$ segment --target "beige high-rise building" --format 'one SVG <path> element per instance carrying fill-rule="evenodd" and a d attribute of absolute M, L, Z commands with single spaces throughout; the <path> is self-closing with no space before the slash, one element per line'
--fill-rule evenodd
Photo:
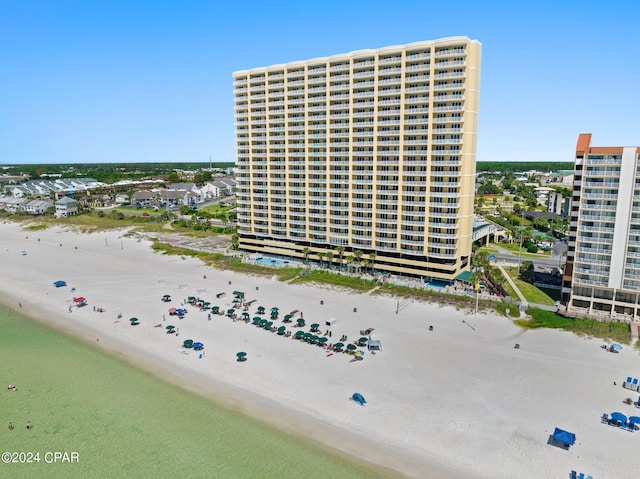
<path fill-rule="evenodd" d="M 563 314 L 594 314 L 610 318 L 640 321 L 640 147 L 591 147 L 591 134 L 580 134 L 577 144 L 574 171 L 574 183 L 571 207 L 569 242 L 562 290 Z"/>
<path fill-rule="evenodd" d="M 430 278 L 452 279 L 469 268 L 472 245 L 475 172 L 480 77 L 481 43 L 465 37 L 455 37 L 337 55 L 234 72 L 237 145 L 239 243 L 242 250 L 299 258 L 331 260 L 334 265 L 368 265 L 380 271 Z"/>

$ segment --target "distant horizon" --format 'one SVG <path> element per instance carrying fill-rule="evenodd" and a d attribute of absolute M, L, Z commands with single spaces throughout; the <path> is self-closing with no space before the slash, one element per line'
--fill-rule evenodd
<path fill-rule="evenodd" d="M 544 0 L 531 5 L 497 1 L 489 4 L 460 0 L 453 12 L 447 3 L 427 4 L 413 0 L 396 0 L 392 8 L 360 0 L 342 2 L 326 1 L 319 10 L 315 5 L 286 2 L 224 5 L 188 0 L 179 3 L 157 0 L 97 2 L 31 0 L 27 2 L 5 2 L 0 23 L 0 43 L 11 46 L 0 51 L 0 74 L 4 80 L 0 95 L 0 164 L 165 163 L 236 162 L 236 146 L 232 72 L 356 51 L 457 36 L 478 40 L 483 45 L 477 151 L 477 162 L 573 161 L 578 134 L 592 132 L 594 146 L 631 146 L 640 144 L 636 117 L 640 107 L 640 92 L 635 86 L 640 70 L 632 37 L 640 5 L 624 0 L 613 5 L 586 0 L 579 7 Z"/>

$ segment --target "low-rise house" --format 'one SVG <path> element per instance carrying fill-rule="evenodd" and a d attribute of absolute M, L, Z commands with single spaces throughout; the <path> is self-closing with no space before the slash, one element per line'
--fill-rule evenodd
<path fill-rule="evenodd" d="M 22 206 L 26 201 L 25 199 L 17 197 L 2 197 L 0 200 L 0 208 L 4 209 L 9 213 L 14 213 L 22 211 Z"/>
<path fill-rule="evenodd" d="M 28 200 L 23 203 L 22 208 L 25 213 L 36 216 L 45 214 L 49 208 L 55 206 L 51 202 L 44 200 Z"/>
<path fill-rule="evenodd" d="M 132 203 L 141 208 L 145 208 L 154 207 L 158 205 L 159 199 L 159 193 L 146 190 L 141 190 L 135 192 L 132 196 Z"/>
<path fill-rule="evenodd" d="M 72 198 L 64 196 L 55 202 L 56 213 L 55 213 L 57 217 L 63 217 L 75 215 L 78 213 L 78 202 Z"/>

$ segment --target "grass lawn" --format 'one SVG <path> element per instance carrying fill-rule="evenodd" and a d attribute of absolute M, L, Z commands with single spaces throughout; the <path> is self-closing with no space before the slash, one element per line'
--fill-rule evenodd
<path fill-rule="evenodd" d="M 516 284 L 516 285 L 528 302 L 538 304 L 549 305 L 549 306 L 553 305 L 558 300 L 556 295 L 551 296 L 549 293 L 553 290 L 547 289 L 543 290 L 535 286 L 520 279 L 518 273 L 518 267 L 505 267 L 505 269 Z M 559 296 L 559 291 L 555 293 Z"/>
<path fill-rule="evenodd" d="M 545 251 L 539 250 L 539 253 L 531 253 L 527 252 L 525 248 L 522 246 L 521 254 L 523 258 L 531 258 L 550 257 L 553 253 L 550 251 Z M 520 255 L 520 243 L 500 243 L 500 247 L 505 249 L 513 253 L 513 254 Z"/>
<path fill-rule="evenodd" d="M 220 213 L 225 212 L 231 210 L 235 208 L 235 206 L 222 206 L 221 201 L 220 203 L 216 203 L 212 205 L 210 205 L 204 208 L 199 209 L 198 212 L 204 212 L 214 216 Z"/>

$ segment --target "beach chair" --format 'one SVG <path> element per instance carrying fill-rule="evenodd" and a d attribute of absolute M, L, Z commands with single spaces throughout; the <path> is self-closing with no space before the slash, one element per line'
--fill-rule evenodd
<path fill-rule="evenodd" d="M 580 473 L 578 477 L 580 478 L 578 479 L 585 479 L 585 477 L 584 473 Z"/>
<path fill-rule="evenodd" d="M 632 385 L 631 390 L 636 391 L 638 391 L 639 384 L 638 383 L 638 378 L 633 378 L 632 381 Z"/>
<path fill-rule="evenodd" d="M 570 474 L 570 478 L 573 479 L 577 479 L 577 472 L 573 470 L 572 470 Z"/>
<path fill-rule="evenodd" d="M 623 382 L 623 388 L 630 389 L 631 389 L 632 383 L 632 379 L 631 377 L 627 377 L 626 381 Z"/>

